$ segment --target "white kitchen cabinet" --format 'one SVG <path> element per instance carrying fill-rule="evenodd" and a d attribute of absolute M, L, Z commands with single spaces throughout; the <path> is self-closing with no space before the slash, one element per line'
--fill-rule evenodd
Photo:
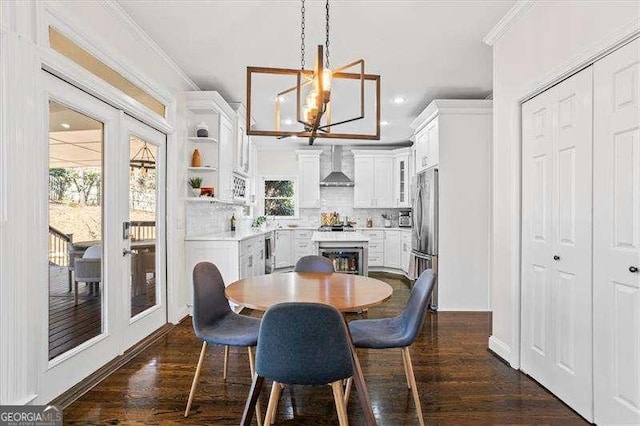
<path fill-rule="evenodd" d="M 384 266 L 388 268 L 401 269 L 402 258 L 401 241 L 401 233 L 399 229 L 390 229 L 384 231 Z"/>
<path fill-rule="evenodd" d="M 398 149 L 393 151 L 394 161 L 393 181 L 394 187 L 394 207 L 407 208 L 411 207 L 410 192 L 410 173 L 409 169 L 410 159 L 410 149 L 408 148 Z"/>
<path fill-rule="evenodd" d="M 275 245 L 274 249 L 275 259 L 275 269 L 284 268 L 293 266 L 293 260 L 292 256 L 293 250 L 293 238 L 292 231 L 287 229 L 279 229 L 275 231 Z"/>
<path fill-rule="evenodd" d="M 394 159 L 390 152 L 354 150 L 354 208 L 390 208 L 394 207 L 394 190 L 393 167 Z"/>
<path fill-rule="evenodd" d="M 311 240 L 313 232 L 312 230 L 293 230 L 293 249 L 292 264 L 295 265 L 300 258 L 305 256 L 318 254 L 317 253 L 315 245 Z"/>
<path fill-rule="evenodd" d="M 251 163 L 250 146 L 250 138 L 247 134 L 246 121 L 246 107 L 241 103 L 234 103 L 230 105 L 236 110 L 235 120 L 236 124 L 235 138 L 233 151 L 234 155 L 233 168 L 234 172 L 244 176 L 249 176 L 250 174 Z"/>
<path fill-rule="evenodd" d="M 382 230 L 362 230 L 363 234 L 369 238 L 368 249 L 368 267 L 384 267 L 384 254 L 385 250 L 384 231 Z"/>
<path fill-rule="evenodd" d="M 298 159 L 298 202 L 300 208 L 318 208 L 320 201 L 320 156 L 323 151 L 317 150 L 300 150 L 296 152 Z"/>
<path fill-rule="evenodd" d="M 354 154 L 354 208 L 365 208 L 372 207 L 374 196 L 374 157 L 361 157 Z"/>
<path fill-rule="evenodd" d="M 401 241 L 400 239 L 401 248 L 401 268 L 405 274 L 408 274 L 412 247 L 412 236 L 410 230 L 404 229 L 400 231 L 401 235 Z"/>
<path fill-rule="evenodd" d="M 418 173 L 431 167 L 437 166 L 439 162 L 439 132 L 438 117 L 436 116 L 425 124 L 421 123 L 415 134 L 415 153 L 416 157 L 414 162 L 415 172 Z"/>

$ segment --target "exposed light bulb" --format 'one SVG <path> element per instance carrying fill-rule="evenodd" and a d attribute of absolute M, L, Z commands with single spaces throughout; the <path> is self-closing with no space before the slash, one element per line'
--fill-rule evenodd
<path fill-rule="evenodd" d="M 286 125 L 292 125 L 293 123 L 294 122 L 290 119 L 285 119 L 283 123 Z"/>
<path fill-rule="evenodd" d="M 389 124 L 389 122 L 385 120 L 384 120 L 380 122 L 380 125 L 383 126 L 388 126 Z"/>
<path fill-rule="evenodd" d="M 395 96 L 397 97 L 393 98 L 393 103 L 397 104 L 401 104 L 405 102 L 406 102 L 406 98 L 405 98 L 401 96 Z"/>

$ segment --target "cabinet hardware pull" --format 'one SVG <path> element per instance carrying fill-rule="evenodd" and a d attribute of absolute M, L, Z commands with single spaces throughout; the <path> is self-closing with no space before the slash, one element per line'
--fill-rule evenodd
<path fill-rule="evenodd" d="M 129 255 L 133 254 L 132 253 L 132 251 L 127 249 L 123 249 L 122 253 L 123 255 L 123 257 Z"/>
<path fill-rule="evenodd" d="M 553 258 L 555 261 L 559 261 L 560 260 L 560 256 L 558 255 L 554 255 Z"/>
<path fill-rule="evenodd" d="M 639 271 L 638 267 L 634 266 L 630 266 L 629 268 L 629 272 L 633 273 L 637 273 Z"/>

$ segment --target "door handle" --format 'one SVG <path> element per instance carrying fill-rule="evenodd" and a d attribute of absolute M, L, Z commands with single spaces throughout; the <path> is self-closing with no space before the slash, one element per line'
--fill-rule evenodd
<path fill-rule="evenodd" d="M 638 273 L 639 270 L 638 267 L 634 266 L 631 266 L 628 268 L 629 272 L 634 273 Z"/>
<path fill-rule="evenodd" d="M 559 261 L 561 259 L 559 255 L 554 255 L 553 258 L 555 261 Z"/>
<path fill-rule="evenodd" d="M 133 254 L 132 253 L 132 251 L 127 249 L 123 249 L 122 253 L 123 257 L 129 255 Z"/>

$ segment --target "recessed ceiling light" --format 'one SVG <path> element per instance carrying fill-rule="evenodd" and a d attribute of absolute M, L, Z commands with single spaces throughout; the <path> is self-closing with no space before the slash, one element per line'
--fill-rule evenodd
<path fill-rule="evenodd" d="M 65 129 L 69 129 L 71 126 L 67 123 L 61 123 L 61 127 L 63 127 Z"/>
<path fill-rule="evenodd" d="M 397 97 L 393 98 L 393 103 L 397 104 L 401 104 L 405 102 L 406 102 L 406 98 L 405 98 L 401 96 L 395 96 Z"/>
<path fill-rule="evenodd" d="M 294 123 L 293 122 L 291 119 L 285 119 L 283 123 L 286 125 L 290 125 Z"/>
<path fill-rule="evenodd" d="M 293 135 L 292 134 L 291 139 L 298 139 L 298 136 L 297 135 Z"/>
<path fill-rule="evenodd" d="M 384 120 L 380 122 L 380 125 L 383 126 L 388 126 L 389 124 L 389 122 L 385 120 Z"/>
<path fill-rule="evenodd" d="M 281 102 L 285 102 L 286 100 L 286 98 L 284 96 L 280 95 L 281 96 L 277 96 L 274 98 L 274 102 L 278 102 L 277 101 Z"/>

